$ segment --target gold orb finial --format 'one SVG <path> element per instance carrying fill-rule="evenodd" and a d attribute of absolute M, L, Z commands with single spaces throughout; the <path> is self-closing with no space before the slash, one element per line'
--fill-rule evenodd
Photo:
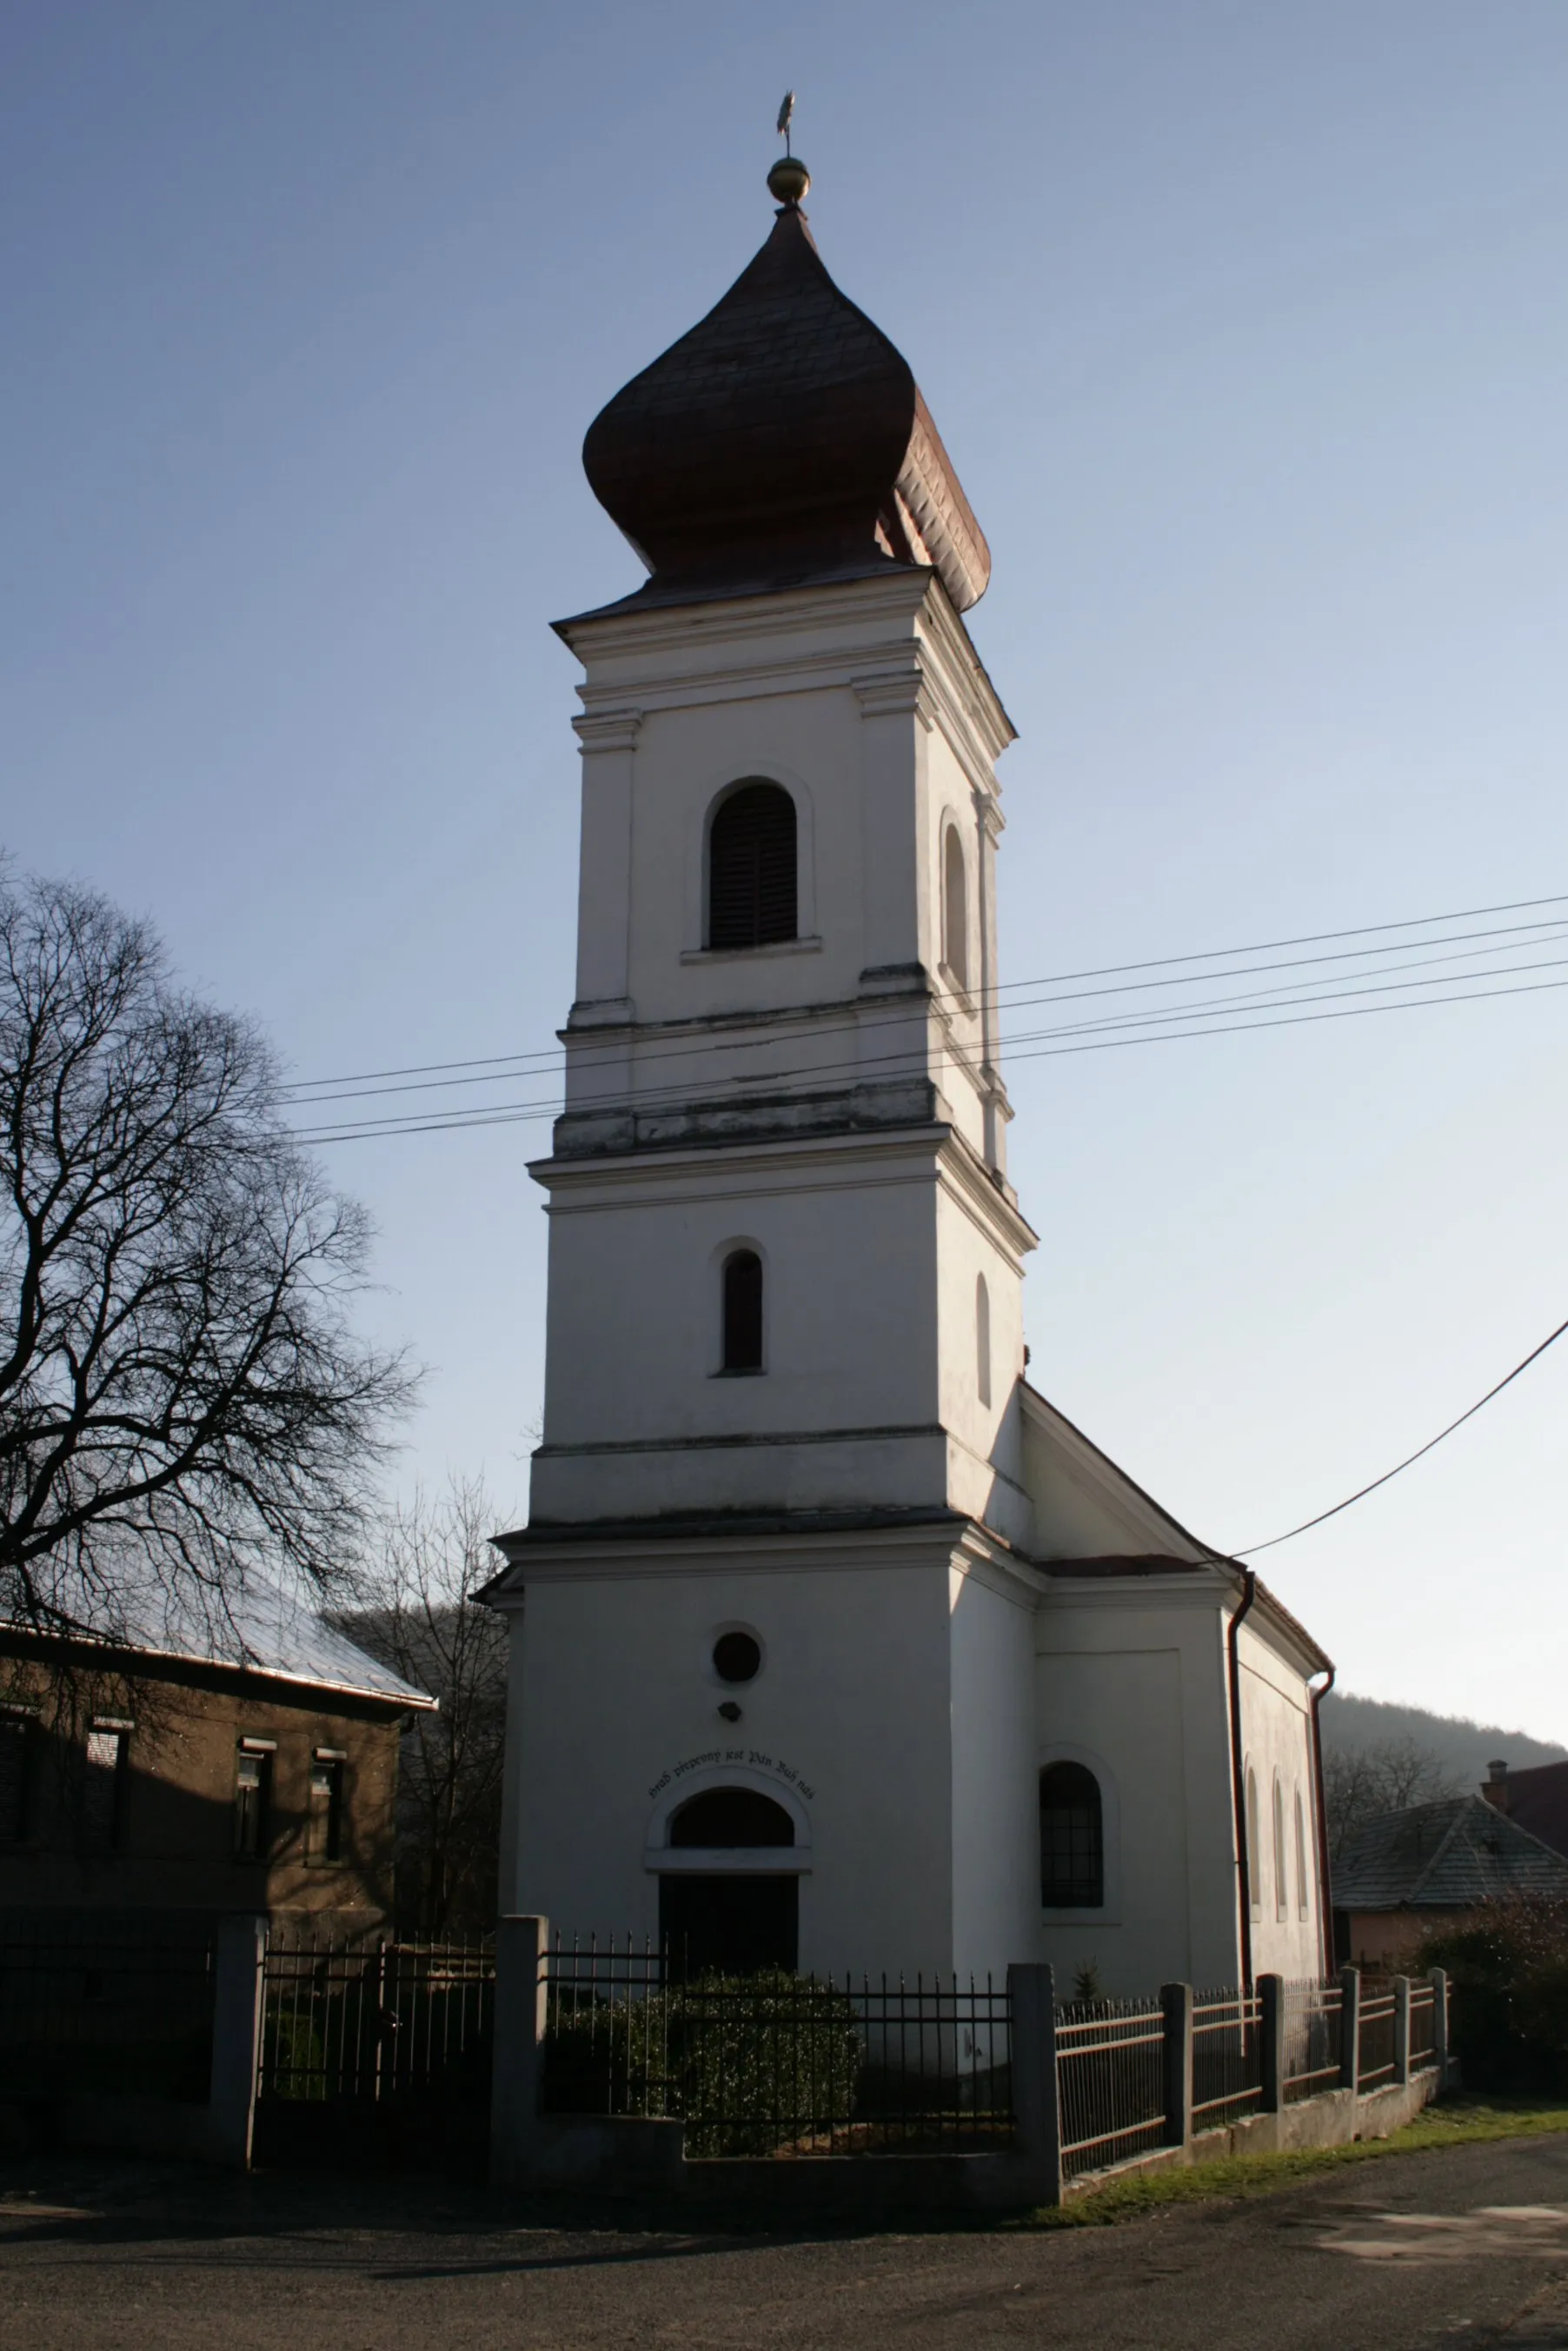
<path fill-rule="evenodd" d="M 809 172 L 801 159 L 787 155 L 775 161 L 767 176 L 767 185 L 777 202 L 787 208 L 799 208 L 811 184 Z"/>

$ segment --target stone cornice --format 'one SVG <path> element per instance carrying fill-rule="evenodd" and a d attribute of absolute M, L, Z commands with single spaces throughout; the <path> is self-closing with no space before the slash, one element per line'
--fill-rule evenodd
<path fill-rule="evenodd" d="M 993 762 L 1016 735 L 944 587 L 933 573 L 919 571 L 723 602 L 656 608 L 571 624 L 568 641 L 583 659 L 608 665 L 616 674 L 598 683 L 592 676 L 578 689 L 590 714 L 602 702 L 621 705 L 630 694 L 644 713 L 767 693 L 819 691 L 837 684 L 894 696 L 900 671 L 925 681 L 912 706 L 927 725 L 938 724 L 975 787 L 994 794 Z M 733 657 L 733 648 L 798 634 L 805 629 L 836 631 L 827 643 L 792 648 L 771 658 Z M 853 641 L 846 626 L 862 614 L 902 620 L 908 625 L 894 636 Z M 679 669 L 657 673 L 649 661 L 669 651 L 685 654 Z"/>
<path fill-rule="evenodd" d="M 634 749 L 643 714 L 639 706 L 624 706 L 587 711 L 571 720 L 585 757 L 591 753 L 629 751 Z"/>
<path fill-rule="evenodd" d="M 1008 1557 L 1003 1549 L 958 1512 L 940 1512 L 889 1523 L 834 1524 L 758 1531 L 744 1526 L 590 1528 L 527 1530 L 493 1539 L 509 1565 L 482 1595 L 503 1608 L 522 1606 L 526 1583 L 678 1577 L 700 1574 L 834 1573 L 862 1570 L 904 1573 L 949 1568 L 961 1543 L 966 1556 Z"/>

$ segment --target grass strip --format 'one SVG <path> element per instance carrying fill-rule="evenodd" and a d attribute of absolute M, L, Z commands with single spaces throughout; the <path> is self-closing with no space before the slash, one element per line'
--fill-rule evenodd
<path fill-rule="evenodd" d="M 1389 2156 L 1568 2130 L 1568 2105 L 1536 2100 L 1485 2100 L 1459 2096 L 1441 2101 L 1386 2138 L 1359 2140 L 1340 2146 L 1218 2158 L 1183 2168 L 1151 2173 L 1131 2173 L 1078 2195 L 1059 2208 L 1038 2209 L 1024 2225 L 1042 2228 L 1073 2228 L 1114 2225 L 1171 2204 L 1207 2199 L 1239 2199 L 1266 2196 L 1343 2167 Z"/>

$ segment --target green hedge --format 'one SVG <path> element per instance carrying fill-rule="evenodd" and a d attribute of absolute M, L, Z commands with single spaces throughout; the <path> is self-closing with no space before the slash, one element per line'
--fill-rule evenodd
<path fill-rule="evenodd" d="M 550 2111 L 659 2115 L 687 2122 L 686 2150 L 692 2156 L 767 2155 L 791 2146 L 853 2113 L 865 2058 L 865 2034 L 852 2000 L 805 1977 L 781 1971 L 742 1978 L 709 1976 L 616 2005 L 586 2001 L 575 2010 L 564 2006 L 553 2019 L 545 2053 L 545 2103 Z"/>

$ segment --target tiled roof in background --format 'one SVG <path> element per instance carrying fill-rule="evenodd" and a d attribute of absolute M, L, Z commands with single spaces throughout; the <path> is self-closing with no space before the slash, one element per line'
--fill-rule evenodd
<path fill-rule="evenodd" d="M 1368 1824 L 1333 1867 L 1334 1907 L 1351 1912 L 1407 1908 L 1464 1909 L 1490 1897 L 1521 1892 L 1568 1898 L 1568 1862 L 1476 1794 L 1394 1812 Z"/>

